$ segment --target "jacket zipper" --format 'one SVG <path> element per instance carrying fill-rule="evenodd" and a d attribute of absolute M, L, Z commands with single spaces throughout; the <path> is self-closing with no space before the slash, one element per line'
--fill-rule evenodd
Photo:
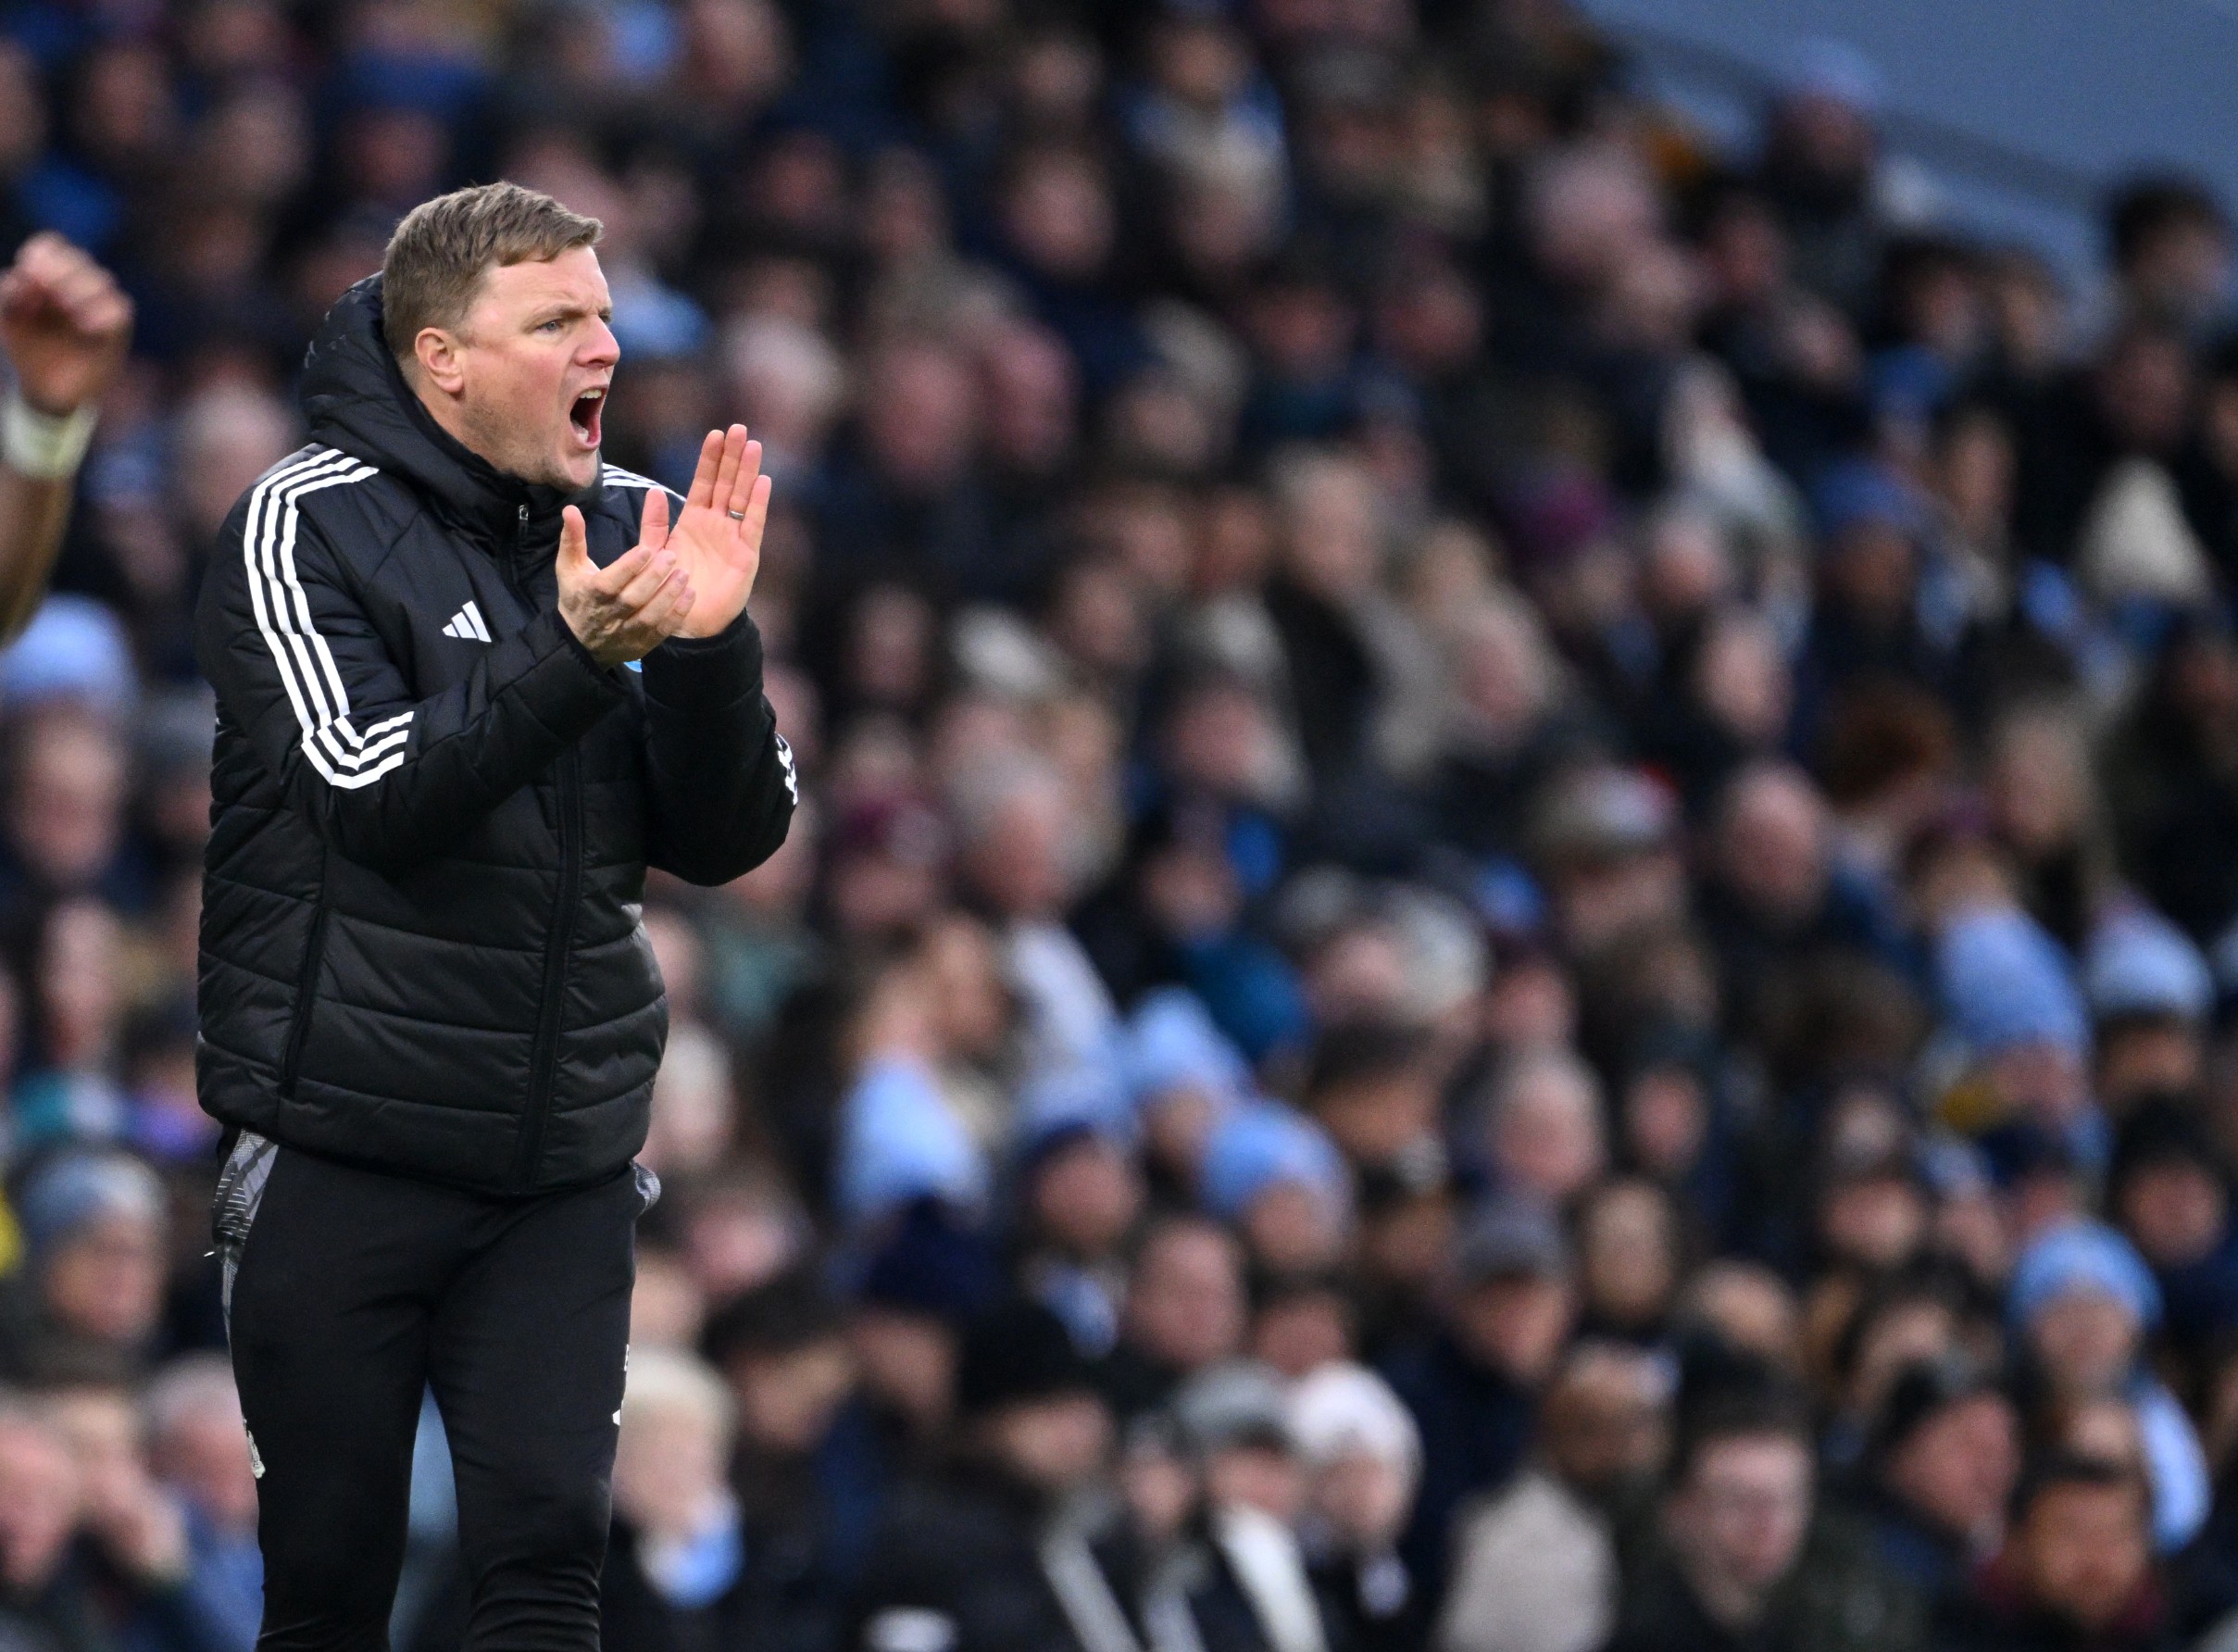
<path fill-rule="evenodd" d="M 542 1152 L 554 1098 L 567 957 L 570 949 L 581 874 L 581 799 L 577 750 L 570 745 L 557 759 L 558 822 L 561 849 L 561 875 L 545 951 L 542 1001 L 531 1060 L 530 1092 L 519 1132 L 512 1179 L 523 1190 L 531 1186 Z M 526 607 L 530 600 L 519 577 L 530 528 L 530 508 L 524 503 L 519 508 L 516 550 L 506 568 L 507 582 Z"/>
<path fill-rule="evenodd" d="M 317 982 L 322 960 L 329 909 L 324 902 L 323 882 L 297 980 L 294 1014 L 281 1070 L 280 1095 L 284 1099 L 293 1099 L 296 1087 L 303 1054 L 311 1024 Z"/>

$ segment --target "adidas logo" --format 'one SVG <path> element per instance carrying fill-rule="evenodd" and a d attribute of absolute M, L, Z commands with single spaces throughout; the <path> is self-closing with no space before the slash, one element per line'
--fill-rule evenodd
<path fill-rule="evenodd" d="M 443 635 L 485 643 L 493 641 L 475 602 L 470 600 L 443 627 Z"/>

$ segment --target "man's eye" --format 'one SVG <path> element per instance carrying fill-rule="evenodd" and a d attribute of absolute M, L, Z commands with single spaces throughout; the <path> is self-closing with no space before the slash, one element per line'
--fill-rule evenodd
<path fill-rule="evenodd" d="M 564 323 L 560 320 L 556 319 L 544 322 L 539 325 L 537 332 L 547 333 L 556 333 L 562 329 Z"/>

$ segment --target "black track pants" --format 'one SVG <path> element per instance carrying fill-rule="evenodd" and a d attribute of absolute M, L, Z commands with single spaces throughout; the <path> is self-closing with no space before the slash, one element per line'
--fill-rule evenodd
<path fill-rule="evenodd" d="M 231 1355 L 257 1469 L 266 1594 L 259 1652 L 382 1648 L 405 1547 L 411 1452 L 423 1389 L 432 1386 L 452 1447 L 469 1609 L 468 1652 L 598 1652 L 599 1595 L 633 1272 L 633 1229 L 651 1191 L 642 1171 L 576 1190 L 515 1201 L 491 1198 L 335 1163 L 243 1136 L 222 1177 L 216 1221 L 228 1271 Z"/>

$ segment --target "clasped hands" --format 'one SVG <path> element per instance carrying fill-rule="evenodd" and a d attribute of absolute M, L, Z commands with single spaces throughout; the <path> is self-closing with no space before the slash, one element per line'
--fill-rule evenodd
<path fill-rule="evenodd" d="M 602 668 L 640 659 L 670 636 L 714 636 L 730 626 L 744 607 L 757 572 L 772 484 L 760 471 L 761 447 L 740 424 L 707 433 L 684 505 L 671 526 L 667 492 L 657 487 L 647 488 L 638 544 L 603 569 L 590 561 L 583 514 L 574 506 L 565 507 L 556 568 L 560 617 Z"/>

